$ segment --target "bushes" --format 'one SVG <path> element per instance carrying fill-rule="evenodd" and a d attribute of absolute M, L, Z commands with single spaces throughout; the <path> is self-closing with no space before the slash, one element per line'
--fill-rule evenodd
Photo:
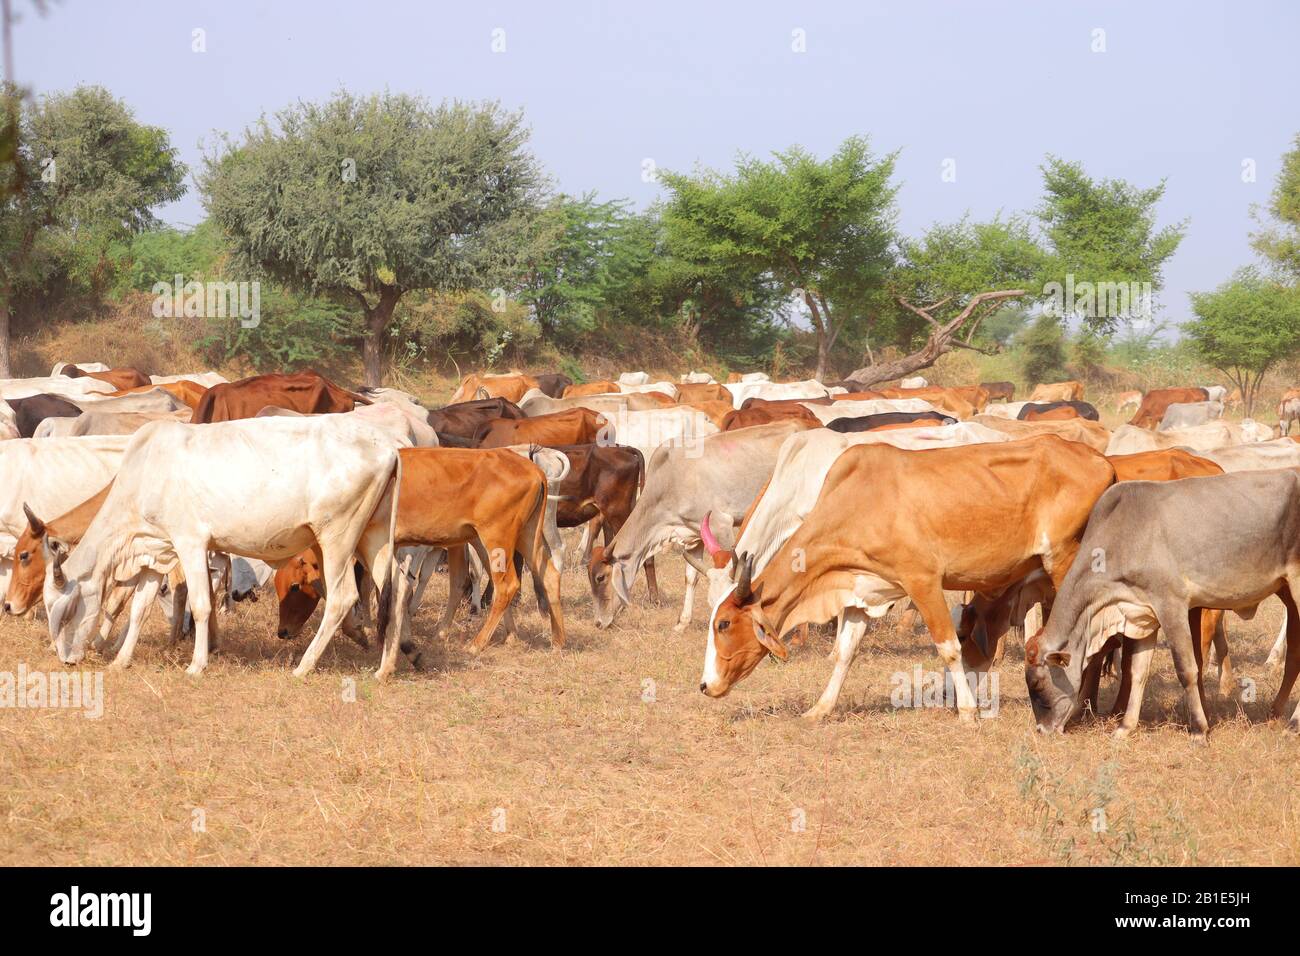
<path fill-rule="evenodd" d="M 1022 354 L 1022 365 L 1026 379 L 1030 384 L 1057 381 L 1065 377 L 1065 339 L 1064 332 L 1058 320 L 1048 315 L 1042 315 L 1020 336 L 1019 343 Z"/>

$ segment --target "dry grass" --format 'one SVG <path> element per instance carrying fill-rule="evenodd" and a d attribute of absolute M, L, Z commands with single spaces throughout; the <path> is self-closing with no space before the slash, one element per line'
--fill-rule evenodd
<path fill-rule="evenodd" d="M 299 683 L 288 673 L 306 638 L 287 645 L 273 638 L 273 601 L 240 607 L 224 624 L 225 645 L 199 681 L 183 675 L 187 650 L 165 647 L 160 619 L 150 622 L 130 672 L 106 675 L 106 715 L 95 721 L 68 710 L 0 710 L 0 864 L 1030 864 L 1034 863 L 1289 864 L 1300 862 L 1294 763 L 1299 742 L 1264 717 L 1279 675 L 1262 664 L 1281 614 L 1271 601 L 1252 623 L 1233 620 L 1230 637 L 1242 674 L 1259 682 L 1258 699 L 1241 713 L 1223 701 L 1213 706 L 1210 743 L 1198 746 L 1186 736 L 1168 652 L 1159 650 L 1141 731 L 1125 742 L 1114 742 L 1098 722 L 1049 740 L 1032 732 L 1018 646 L 1002 666 L 1000 716 L 967 727 L 946 710 L 894 710 L 890 704 L 891 674 L 938 665 L 927 638 L 883 627 L 869 634 L 835 716 L 815 727 L 797 716 L 821 691 L 830 669 L 823 635 L 782 665 L 766 662 L 726 700 L 710 701 L 697 691 L 703 644 L 702 611 L 686 636 L 672 633 L 681 562 L 662 561 L 669 603 L 625 612 L 611 631 L 594 630 L 583 576 L 565 573 L 569 648 L 552 654 L 529 596 L 519 644 L 495 644 L 477 661 L 459 649 L 474 627 L 460 618 L 462 636 L 432 649 L 433 669 L 418 674 L 406 666 L 387 687 L 373 683 L 374 656 L 339 638 L 315 675 Z M 45 645 L 44 623 L 6 620 L 0 638 L 0 671 L 58 666 Z M 440 598 L 417 621 L 417 634 L 429 632 Z M 343 700 L 348 678 L 356 679 L 356 703 Z M 1105 811 L 1105 831 L 1092 829 L 1098 808 Z"/>

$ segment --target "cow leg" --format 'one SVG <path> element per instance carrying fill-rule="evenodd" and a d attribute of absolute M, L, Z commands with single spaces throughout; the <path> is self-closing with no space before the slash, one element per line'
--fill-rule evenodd
<path fill-rule="evenodd" d="M 184 638 L 185 622 L 185 617 L 188 606 L 188 583 L 183 580 L 177 580 L 174 574 L 168 578 L 171 585 L 172 606 L 173 610 L 171 617 L 169 639 L 171 643 L 178 643 Z"/>
<path fill-rule="evenodd" d="M 1281 716 L 1300 670 L 1300 617 L 1293 597 L 1294 591 L 1289 587 L 1284 587 L 1278 593 L 1286 608 L 1287 636 L 1287 648 L 1283 678 L 1271 710 L 1273 717 Z M 1293 714 L 1288 726 L 1290 731 L 1300 731 L 1300 714 Z"/>
<path fill-rule="evenodd" d="M 1144 696 L 1145 685 L 1156 644 L 1155 635 L 1139 640 L 1125 638 L 1123 643 L 1124 649 L 1124 670 L 1131 683 L 1130 695 L 1124 701 L 1124 715 L 1119 726 L 1114 732 L 1114 738 L 1124 738 L 1137 727 Z M 1124 693 L 1123 683 L 1120 694 Z M 1118 710 L 1118 699 L 1115 706 Z"/>
<path fill-rule="evenodd" d="M 326 585 L 325 605 L 321 621 L 317 631 L 298 665 L 293 672 L 295 677 L 304 677 L 314 669 L 321 655 L 340 626 L 344 616 L 359 597 L 352 569 L 352 550 L 343 550 L 332 540 L 328 542 L 320 542 L 322 554 L 322 576 Z"/>
<path fill-rule="evenodd" d="M 659 606 L 660 602 L 660 595 L 658 590 L 654 558 L 652 557 L 646 560 L 644 564 L 644 571 L 647 583 L 648 601 L 651 606 Z"/>
<path fill-rule="evenodd" d="M 1266 665 L 1272 667 L 1282 663 L 1285 658 L 1287 643 L 1287 629 L 1289 617 L 1289 612 L 1285 613 L 1274 644 L 1266 660 Z"/>
<path fill-rule="evenodd" d="M 464 595 L 467 582 L 467 561 L 466 546 L 460 545 L 447 548 L 447 560 L 449 587 L 447 603 L 435 634 L 439 639 L 446 640 L 455 617 L 455 613 Z"/>
<path fill-rule="evenodd" d="M 544 535 L 534 535 L 534 522 L 544 520 L 545 512 L 544 506 L 523 527 L 523 540 L 529 543 L 523 555 L 535 582 L 540 581 L 547 597 L 546 608 L 550 620 L 552 650 L 562 649 L 566 640 L 561 603 L 561 575 L 551 558 Z"/>
<path fill-rule="evenodd" d="M 695 592 L 700 573 L 689 559 L 685 564 L 685 589 L 682 609 L 677 622 L 674 627 L 674 632 L 681 633 L 690 625 L 692 618 Z M 690 550 L 703 560 L 703 546 L 700 545 Z"/>
<path fill-rule="evenodd" d="M 917 614 L 917 609 L 915 604 L 909 599 L 906 605 L 898 619 L 897 624 L 898 629 L 905 634 L 911 634 L 914 630 Z"/>
<path fill-rule="evenodd" d="M 976 720 L 977 708 L 973 693 L 966 679 L 961 657 L 961 646 L 956 634 L 940 581 L 926 581 L 905 588 L 930 632 L 937 651 L 953 680 L 960 719 L 964 721 Z"/>
<path fill-rule="evenodd" d="M 1226 612 L 1221 611 L 1214 630 L 1213 639 L 1214 646 L 1220 665 L 1218 688 L 1219 694 L 1225 696 L 1234 701 L 1239 698 L 1240 688 L 1232 663 L 1228 643 L 1226 637 L 1226 625 L 1227 621 Z"/>
<path fill-rule="evenodd" d="M 829 681 L 817 703 L 803 713 L 801 717 L 811 720 L 822 720 L 833 711 L 847 674 L 857 654 L 860 643 L 866 631 L 867 615 L 859 608 L 845 608 L 837 635 L 835 646 L 835 666 Z"/>
<path fill-rule="evenodd" d="M 109 645 L 109 641 L 116 619 L 125 603 L 127 598 L 132 592 L 131 588 L 121 585 L 115 585 L 112 590 L 102 610 L 99 634 L 93 642 L 91 647 L 98 653 L 102 653 Z M 116 649 L 110 648 L 110 653 L 116 653 Z M 120 647 L 120 640 L 114 647 Z"/>
<path fill-rule="evenodd" d="M 140 633 L 148 612 L 162 584 L 162 575 L 143 570 L 135 587 L 128 624 L 121 646 L 108 669 L 113 670 L 122 670 L 129 666 Z"/>
<path fill-rule="evenodd" d="M 489 561 L 488 568 L 492 580 L 494 591 L 493 601 L 486 618 L 479 632 L 466 648 L 470 654 L 478 654 L 486 647 L 499 622 L 518 593 L 519 581 L 513 562 L 510 557 L 513 553 L 513 542 L 507 546 L 495 545 L 485 540 L 484 544 L 493 559 Z"/>
<path fill-rule="evenodd" d="M 397 648 L 410 645 L 408 631 L 413 610 L 409 604 L 414 592 L 411 586 L 411 565 L 414 559 L 412 552 L 399 555 L 397 566 L 393 572 L 391 617 L 382 647 L 381 660 L 375 676 L 378 681 L 385 681 L 394 673 Z"/>
<path fill-rule="evenodd" d="M 1080 692 L 1083 708 L 1096 716 L 1099 712 L 1099 686 L 1103 661 L 1108 651 L 1104 651 L 1095 655 L 1088 662 L 1083 671 Z"/>
<path fill-rule="evenodd" d="M 1156 614 L 1161 628 L 1164 632 L 1174 660 L 1175 669 L 1183 688 L 1189 731 L 1194 738 L 1203 738 L 1209 728 L 1203 705 L 1199 655 L 1199 637 L 1193 638 L 1191 625 L 1194 619 L 1199 632 L 1199 609 L 1184 609 L 1171 605 L 1165 605 L 1157 609 Z"/>
<path fill-rule="evenodd" d="M 209 652 L 209 631 L 212 608 L 211 584 L 208 575 L 208 564 L 206 546 L 194 548 L 183 548 L 173 543 L 188 586 L 188 606 L 194 621 L 195 634 L 192 661 L 186 673 L 191 676 L 198 676 L 206 668 Z"/>
<path fill-rule="evenodd" d="M 1126 711 L 1132 690 L 1133 674 L 1133 663 L 1132 658 L 1135 648 L 1135 641 L 1126 637 L 1121 637 L 1121 647 L 1109 653 L 1112 661 L 1119 660 L 1120 683 L 1115 700 L 1108 715 L 1108 719 L 1122 714 Z"/>

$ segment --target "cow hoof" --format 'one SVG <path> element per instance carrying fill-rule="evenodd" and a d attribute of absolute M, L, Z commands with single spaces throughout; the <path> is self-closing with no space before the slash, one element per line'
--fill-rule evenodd
<path fill-rule="evenodd" d="M 186 670 L 186 674 L 191 677 L 198 677 L 202 675 L 204 669 L 202 666 L 198 666 L 191 664 Z M 295 676 L 297 676 L 297 672 L 295 670 Z"/>
<path fill-rule="evenodd" d="M 830 710 L 814 706 L 801 714 L 801 718 L 810 722 L 818 722 L 824 719 L 829 715 Z"/>
<path fill-rule="evenodd" d="M 1293 717 L 1288 723 L 1286 727 L 1286 732 L 1294 734 L 1300 734 L 1300 719 Z"/>
<path fill-rule="evenodd" d="M 1115 729 L 1112 734 L 1112 738 L 1118 740 L 1122 740 L 1127 738 L 1131 732 L 1130 728 L 1120 726 Z"/>
<path fill-rule="evenodd" d="M 959 710 L 958 715 L 960 721 L 964 723 L 969 723 L 973 724 L 977 722 L 978 718 L 978 712 L 973 709 L 968 710 Z"/>
<path fill-rule="evenodd" d="M 688 625 L 679 622 L 673 626 L 673 632 L 678 634 L 682 633 L 686 630 Z"/>
<path fill-rule="evenodd" d="M 129 662 L 123 662 L 115 659 L 107 665 L 105 670 L 112 672 L 119 673 L 126 670 L 129 666 Z"/>

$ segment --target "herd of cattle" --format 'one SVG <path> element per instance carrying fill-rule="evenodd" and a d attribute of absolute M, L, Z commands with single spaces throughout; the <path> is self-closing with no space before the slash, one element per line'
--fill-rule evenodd
<path fill-rule="evenodd" d="M 1007 633 L 1023 631 L 1030 701 L 1040 730 L 1059 730 L 1095 704 L 1103 671 L 1119 673 L 1119 735 L 1136 727 L 1157 631 L 1165 632 L 1194 734 L 1206 733 L 1204 675 L 1217 655 L 1220 693 L 1236 693 L 1223 612 L 1249 617 L 1264 598 L 1277 594 L 1288 612 L 1269 661 L 1286 663 L 1272 713 L 1281 715 L 1300 668 L 1300 445 L 1285 433 L 1300 414 L 1300 390 L 1283 397 L 1277 429 L 1221 418 L 1237 397 L 1218 385 L 1121 394 L 1118 409 L 1136 408 L 1131 422 L 1108 431 L 1077 381 L 1042 385 L 1019 403 L 1009 382 L 935 388 L 920 378 L 869 390 L 853 382 L 773 382 L 756 373 L 721 384 L 704 372 L 655 383 L 644 372 L 576 385 L 563 375 L 469 375 L 444 407 L 429 410 L 408 393 L 386 388 L 344 389 L 313 372 L 265 375 L 229 382 L 215 373 L 167 376 L 85 363 L 56 366 L 49 377 L 0 380 L 0 581 L 7 615 L 46 613 L 53 649 L 66 665 L 81 661 L 89 644 L 125 668 L 151 607 L 160 604 L 176 640 L 193 630 L 192 675 L 204 670 L 215 634 L 214 612 L 274 581 L 281 639 L 295 638 L 323 600 L 322 618 L 294 674 L 309 673 L 337 629 L 365 646 L 372 627 L 382 648 L 378 677 L 392 675 L 399 650 L 419 664 L 410 622 L 433 572 L 445 565 L 451 589 L 436 634 L 445 639 L 467 597 L 474 612 L 490 604 L 469 651 L 482 651 L 503 621 L 508 635 L 525 565 L 557 649 L 566 640 L 559 581 L 566 559 L 560 528 L 583 528 L 582 553 L 597 627 L 610 626 L 644 570 L 649 600 L 658 602 L 654 555 L 672 545 L 686 555 L 686 590 L 677 630 L 690 626 L 697 583 L 704 578 L 710 611 L 700 690 L 720 698 L 770 654 L 784 660 L 810 624 L 837 621 L 833 674 L 809 718 L 831 713 L 870 619 L 898 610 L 924 622 L 947 669 L 962 719 L 977 715 L 969 677 L 1000 665 Z M 953 612 L 944 592 L 963 592 Z"/>

